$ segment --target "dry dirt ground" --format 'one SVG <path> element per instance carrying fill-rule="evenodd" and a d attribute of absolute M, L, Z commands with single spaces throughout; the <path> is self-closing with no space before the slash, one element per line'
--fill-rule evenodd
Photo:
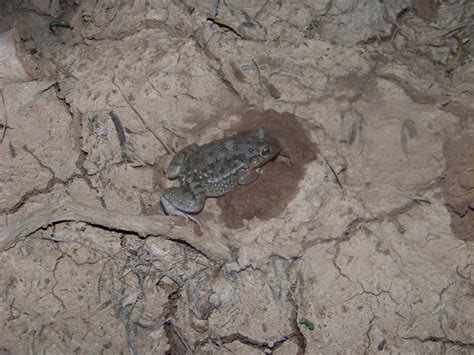
<path fill-rule="evenodd" d="M 474 5 L 472 1 L 434 0 L 300 0 L 220 0 L 216 14 L 211 0 L 97 0 L 13 0 L 0 2 L 0 354 L 160 354 L 288 354 L 404 352 L 474 353 Z M 161 190 L 173 185 L 163 173 L 173 153 L 187 144 L 208 142 L 236 130 L 264 126 L 283 144 L 282 155 L 264 167 L 259 180 L 219 199 L 209 199 L 203 212 L 196 217 L 203 226 L 164 215 L 157 201 Z"/>

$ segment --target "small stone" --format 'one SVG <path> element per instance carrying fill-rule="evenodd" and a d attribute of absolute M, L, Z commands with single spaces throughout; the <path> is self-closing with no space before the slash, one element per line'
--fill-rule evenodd
<path fill-rule="evenodd" d="M 199 333 L 204 333 L 208 331 L 209 327 L 209 325 L 208 320 L 204 320 L 196 318 L 193 317 L 191 323 L 191 327 L 196 331 Z"/>

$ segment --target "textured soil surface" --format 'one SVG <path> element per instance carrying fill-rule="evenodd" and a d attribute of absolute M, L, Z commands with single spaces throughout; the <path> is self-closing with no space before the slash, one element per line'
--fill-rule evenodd
<path fill-rule="evenodd" d="M 147 1 L 12 0 L 0 2 L 0 354 L 33 354 L 204 354 L 427 353 L 468 354 L 474 352 L 474 6 L 471 1 L 400 0 L 332 1 L 218 1 L 177 0 Z M 261 168 L 259 179 L 220 198 L 207 200 L 204 210 L 195 216 L 200 225 L 164 214 L 158 201 L 162 189 L 177 185 L 163 174 L 174 153 L 190 143 L 204 144 L 232 132 L 263 126 L 282 143 L 281 155 Z"/>

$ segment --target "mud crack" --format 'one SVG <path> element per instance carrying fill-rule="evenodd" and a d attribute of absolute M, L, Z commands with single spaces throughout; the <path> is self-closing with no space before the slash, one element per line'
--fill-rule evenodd
<path fill-rule="evenodd" d="M 44 164 L 33 152 L 28 146 L 24 145 L 23 149 L 31 155 L 37 162 L 40 167 L 48 171 L 51 177 L 47 184 L 44 188 L 30 190 L 23 194 L 19 201 L 16 204 L 9 208 L 0 209 L 0 214 L 7 214 L 5 215 L 13 214 L 19 210 L 23 206 L 32 198 L 39 195 L 46 194 L 51 192 L 55 185 L 67 186 L 76 179 L 84 179 L 84 176 L 78 173 L 73 174 L 69 178 L 65 179 L 60 179 L 56 177 L 55 173 L 52 168 Z"/>
<path fill-rule="evenodd" d="M 463 342 L 458 340 L 454 340 L 447 338 L 431 336 L 429 336 L 425 338 L 417 337 L 406 337 L 403 339 L 417 340 L 423 343 L 430 342 L 440 343 L 452 345 L 459 346 L 466 349 L 473 350 L 474 350 L 474 342 Z"/>
<path fill-rule="evenodd" d="M 209 343 L 228 344 L 237 341 L 243 344 L 261 351 L 266 351 L 271 350 L 273 351 L 277 349 L 281 346 L 289 339 L 293 338 L 295 334 L 291 334 L 273 343 L 273 344 L 265 342 L 260 342 L 242 334 L 238 333 L 235 333 L 220 337 L 209 337 L 195 343 L 197 349 L 198 348 Z"/>

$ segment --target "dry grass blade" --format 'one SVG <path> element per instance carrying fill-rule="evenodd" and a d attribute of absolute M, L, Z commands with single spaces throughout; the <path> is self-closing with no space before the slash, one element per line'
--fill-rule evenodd
<path fill-rule="evenodd" d="M 8 128 L 8 124 L 7 109 L 4 97 L 3 91 L 4 90 L 0 88 L 0 94 L 2 101 L 4 112 L 4 118 L 3 129 L 2 134 L 0 140 L 0 144 L 2 144 L 5 137 L 7 128 Z"/>
<path fill-rule="evenodd" d="M 335 178 L 337 183 L 342 190 L 344 192 L 345 192 L 344 188 L 338 176 L 338 175 L 333 168 L 326 159 L 324 156 L 323 159 L 330 169 L 333 174 Z"/>
<path fill-rule="evenodd" d="M 258 109 L 261 113 L 263 111 L 264 99 L 262 80 L 260 69 L 256 61 L 252 59 L 252 61 L 256 68 L 258 76 L 259 82 L 259 105 Z"/>

